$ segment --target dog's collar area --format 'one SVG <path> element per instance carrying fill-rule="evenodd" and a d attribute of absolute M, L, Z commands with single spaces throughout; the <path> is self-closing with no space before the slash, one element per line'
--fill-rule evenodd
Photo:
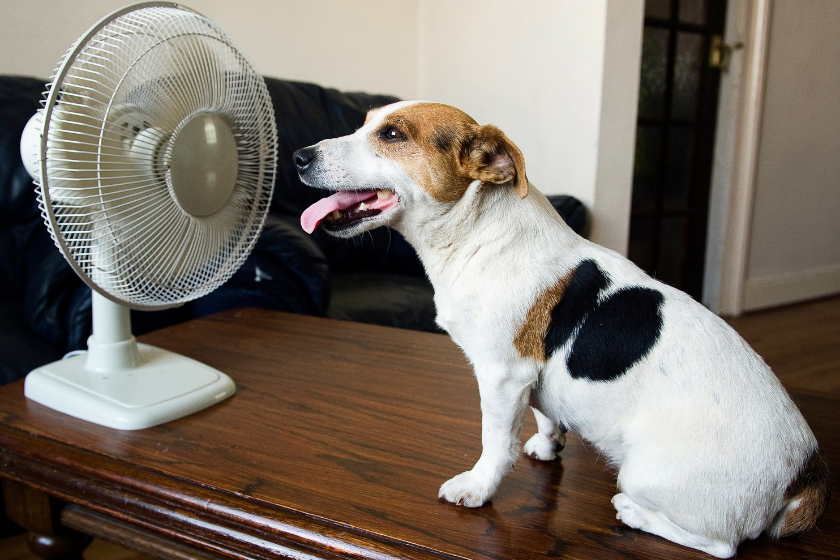
<path fill-rule="evenodd" d="M 339 191 L 332 195 L 317 202 L 305 210 L 301 217 L 301 224 L 304 230 L 310 233 L 321 223 L 333 230 L 339 230 L 355 224 L 364 219 L 376 216 L 397 206 L 399 202 L 397 195 L 392 191 L 386 189 L 374 190 L 370 189 L 358 191 Z"/>

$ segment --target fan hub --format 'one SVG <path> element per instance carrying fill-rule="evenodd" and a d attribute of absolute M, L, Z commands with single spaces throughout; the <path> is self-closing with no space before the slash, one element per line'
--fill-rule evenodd
<path fill-rule="evenodd" d="M 238 174 L 238 156 L 236 139 L 229 125 L 219 115 L 212 113 L 198 113 L 185 120 L 172 135 L 167 154 L 170 184 L 174 197 L 181 208 L 192 216 L 201 217 L 214 214 L 224 207 L 235 187 Z"/>

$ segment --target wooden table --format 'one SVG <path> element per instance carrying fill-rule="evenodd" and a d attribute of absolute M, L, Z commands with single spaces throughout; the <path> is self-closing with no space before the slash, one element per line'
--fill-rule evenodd
<path fill-rule="evenodd" d="M 135 432 L 120 432 L 75 420 L 24 399 L 22 381 L 0 388 L 0 474 L 10 515 L 30 530 L 31 542 L 46 554 L 64 546 L 68 558 L 85 543 L 76 531 L 120 542 L 127 547 L 164 558 L 478 558 L 482 559 L 553 558 L 711 558 L 619 524 L 609 500 L 615 491 L 614 474 L 596 454 L 571 433 L 561 460 L 547 464 L 521 457 L 490 505 L 477 509 L 460 508 L 437 500 L 439 484 L 471 466 L 480 454 L 480 413 L 477 387 L 461 351 L 445 336 L 255 310 L 230 311 L 147 335 L 142 340 L 201 360 L 231 375 L 239 386 L 236 396 L 210 409 L 166 425 Z M 840 555 L 839 474 L 833 481 L 834 499 L 820 529 L 782 542 L 763 538 L 741 545 L 738 558 L 828 558 Z M 827 396 L 799 395 L 794 395 L 820 442 L 824 458 L 835 473 L 840 473 L 840 402 Z M 536 425 L 529 419 L 522 437 L 529 436 Z"/>

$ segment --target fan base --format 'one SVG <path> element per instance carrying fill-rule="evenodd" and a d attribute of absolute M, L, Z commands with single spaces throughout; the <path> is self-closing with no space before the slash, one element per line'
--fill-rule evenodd
<path fill-rule="evenodd" d="M 141 364 L 134 368 L 109 371 L 89 371 L 85 366 L 88 356 L 80 355 L 48 364 L 30 372 L 25 379 L 25 396 L 31 400 L 68 415 L 108 427 L 123 430 L 137 430 L 165 423 L 191 414 L 224 400 L 235 393 L 235 385 L 227 375 L 190 358 L 149 345 L 137 344 Z"/>

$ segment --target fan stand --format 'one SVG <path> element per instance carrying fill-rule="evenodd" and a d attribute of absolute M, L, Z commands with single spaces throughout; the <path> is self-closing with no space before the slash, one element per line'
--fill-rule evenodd
<path fill-rule="evenodd" d="M 88 340 L 88 352 L 51 363 L 31 371 L 25 379 L 25 397 L 67 415 L 108 427 L 123 430 L 143 429 L 183 417 L 208 407 L 233 395 L 236 387 L 227 375 L 190 358 L 159 348 L 137 342 L 131 331 L 129 309 L 106 298 L 93 290 L 93 334 Z"/>

